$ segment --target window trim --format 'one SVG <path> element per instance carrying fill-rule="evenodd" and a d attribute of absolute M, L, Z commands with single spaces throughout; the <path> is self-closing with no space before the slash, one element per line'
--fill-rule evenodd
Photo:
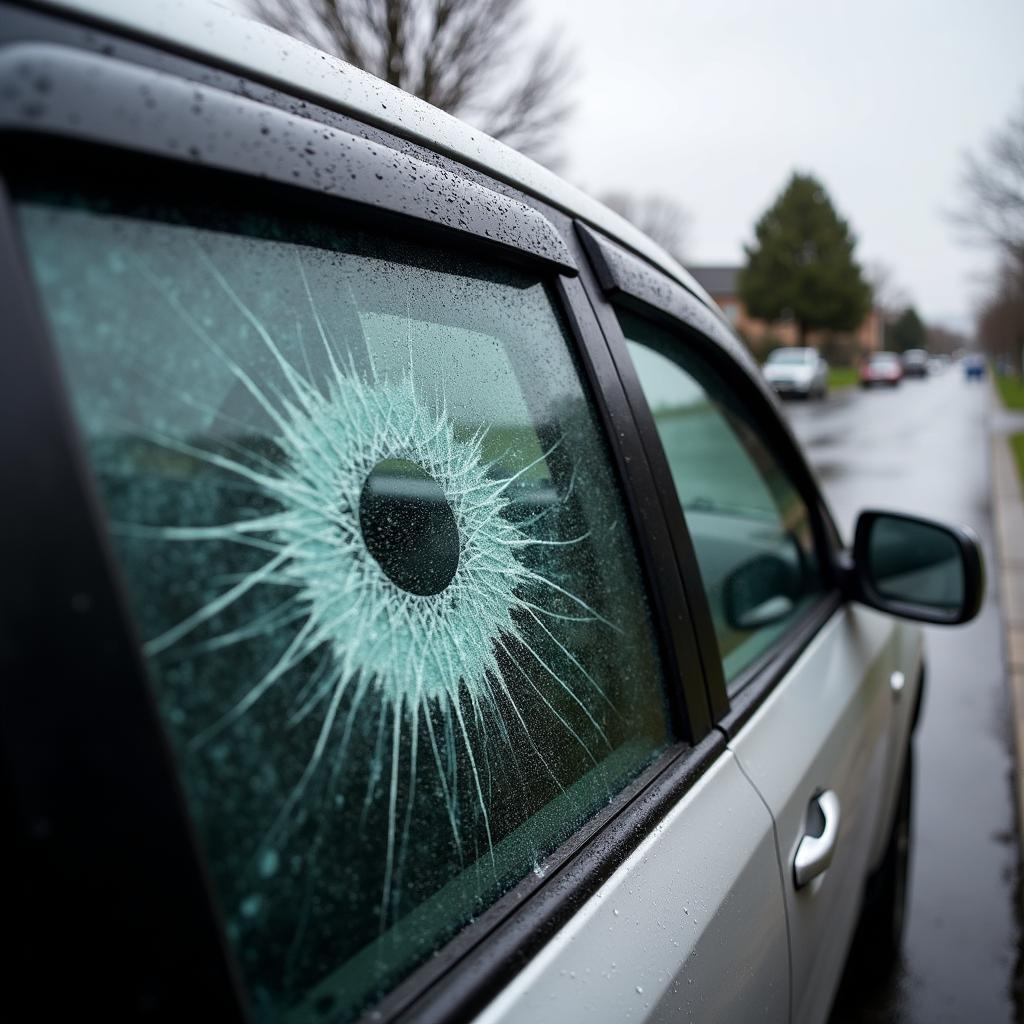
<path fill-rule="evenodd" d="M 611 447 L 618 467 L 624 497 L 635 527 L 634 540 L 642 566 L 658 636 L 670 710 L 679 737 L 693 744 L 699 741 L 712 726 L 711 711 L 707 701 L 696 634 L 686 610 L 686 597 L 672 568 L 672 549 L 656 487 L 639 439 L 633 412 L 607 346 L 602 343 L 599 322 L 586 302 L 586 292 L 579 280 L 560 279 L 559 288 L 573 316 L 572 327 L 592 392 L 603 397 L 598 410 L 602 419 L 606 437 L 618 439 Z"/>
<path fill-rule="evenodd" d="M 732 737 L 779 681 L 811 639 L 843 602 L 841 582 L 835 567 L 842 545 L 831 513 L 810 468 L 750 354 L 727 325 L 722 315 L 661 271 L 579 221 L 575 226 L 595 274 L 608 314 L 600 318 L 632 406 L 675 543 L 678 567 L 693 615 L 716 726 Z M 656 426 L 626 347 L 626 342 L 615 311 L 616 305 L 667 328 L 692 348 L 722 380 L 735 387 L 757 423 L 764 425 L 764 440 L 808 507 L 823 578 L 824 592 L 789 628 L 735 678 L 733 695 L 729 696 L 709 606 L 702 586 L 693 585 L 700 577 L 695 551 Z"/>
<path fill-rule="evenodd" d="M 556 259 L 425 218 L 415 220 L 416 205 L 432 198 L 427 189 L 407 195 L 408 210 L 381 209 L 313 189 L 254 178 L 249 158 L 237 170 L 192 165 L 182 153 L 139 156 L 131 145 L 112 148 L 92 140 L 10 133 L 0 169 L 0 258 L 17 269 L 0 280 L 10 310 L 23 309 L 23 324 L 4 351 L 16 365 L 20 348 L 33 352 L 31 368 L 0 377 L 0 398 L 20 393 L 36 398 L 35 419 L 49 425 L 58 477 L 45 486 L 60 488 L 56 523 L 71 515 L 79 525 L 78 544 L 93 573 L 88 589 L 105 596 L 107 615 L 88 635 L 60 647 L 69 676 L 79 643 L 85 643 L 100 672 L 114 647 L 123 663 L 117 682 L 135 695 L 127 706 L 104 706 L 144 747 L 125 797 L 156 813 L 170 834 L 165 845 L 179 860 L 166 866 L 167 893 L 189 888 L 178 902 L 200 920 L 202 932 L 161 929 L 153 939 L 169 956 L 186 948 L 198 959 L 212 947 L 216 954 L 189 968 L 192 988 L 181 982 L 181 972 L 152 970 L 176 997 L 221 1008 L 224 1020 L 245 1020 L 245 1003 L 182 794 L 177 769 L 160 722 L 115 560 L 105 538 L 104 520 L 4 183 L 3 170 L 41 153 L 90 161 L 100 169 L 124 166 L 128 160 L 173 169 L 179 187 L 215 180 L 220 188 L 244 187 L 248 197 L 287 197 L 291 208 L 345 211 L 383 233 L 401 227 L 403 237 L 440 241 L 483 257 L 527 265 L 552 286 L 589 398 L 601 421 L 650 603 L 668 692 L 676 690 L 672 728 L 684 740 L 671 746 L 626 788 L 553 853 L 542 881 L 531 876 L 404 979 L 372 1009 L 373 1018 L 428 1015 L 442 1003 L 450 1014 L 481 1006 L 582 906 L 725 748 L 721 733 L 712 728 L 690 619 L 675 621 L 679 605 L 662 600 L 675 575 L 664 557 L 667 533 L 631 411 L 573 263 L 582 258 L 569 218 L 542 203 L 438 156 L 434 164 L 448 175 L 494 189 L 516 215 L 545 218 L 565 251 Z M 141 838 L 119 835 L 117 820 L 97 814 L 89 846 L 109 869 L 102 877 L 108 887 L 132 880 L 141 895 L 132 905 L 134 923 L 153 919 L 147 884 L 153 878 L 152 863 L 137 855 Z M 313 130 L 323 127 L 314 114 L 374 138 L 379 144 L 410 148 L 375 129 L 304 104 L 303 115 Z M 18 674 L 28 682 L 48 649 L 39 636 L 20 637 Z M 90 776 L 67 779 L 58 771 L 45 781 L 65 813 Z M 109 922 L 92 949 L 114 957 L 131 933 L 123 921 Z M 36 36 L 71 34 L 73 23 L 17 10 Z M 107 751 L 131 748 L 127 742 L 111 745 L 108 734 L 98 731 L 82 755 L 98 770 L 111 758 Z M 181 58 L 130 43 L 136 68 L 183 63 Z M 11 766 L 32 789 L 51 761 L 31 762 L 16 750 Z M 67 595 L 47 592 L 43 616 L 56 624 L 69 619 Z M 103 50 L 128 46 L 115 36 L 87 32 L 82 49 Z M 78 844 L 62 850 L 60 868 L 73 873 L 82 850 Z M 46 553 L 26 520 L 22 532 L 33 538 L 22 553 L 27 560 Z M 673 641 L 683 653 L 685 666 L 675 666 L 666 648 Z M 9 454 L 13 457 L 24 432 L 11 432 Z M 203 65 L 191 65 L 194 76 L 217 79 Z M 139 782 L 156 773 L 160 782 L 143 790 Z M 242 92 L 248 84 L 231 76 L 232 86 Z M 61 720 L 74 735 L 75 715 Z M 116 840 L 119 858 L 104 859 Z M 9 317 L 5 333 L 22 322 Z M 24 713 L 39 716 L 43 710 L 31 706 Z"/>

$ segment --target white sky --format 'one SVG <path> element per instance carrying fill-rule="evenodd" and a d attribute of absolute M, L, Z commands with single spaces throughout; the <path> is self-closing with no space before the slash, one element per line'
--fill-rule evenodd
<path fill-rule="evenodd" d="M 679 0 L 531 0 L 537 27 L 559 25 L 576 52 L 580 73 L 575 90 L 577 109 L 567 131 L 564 176 L 596 195 L 614 189 L 667 194 L 682 204 L 692 217 L 688 254 L 691 263 L 739 263 L 754 222 L 796 168 L 818 174 L 859 237 L 859 258 L 884 261 L 927 319 L 965 327 L 991 261 L 983 251 L 963 246 L 945 214 L 957 205 L 963 152 L 980 149 L 1024 94 L 1024 0 Z"/>

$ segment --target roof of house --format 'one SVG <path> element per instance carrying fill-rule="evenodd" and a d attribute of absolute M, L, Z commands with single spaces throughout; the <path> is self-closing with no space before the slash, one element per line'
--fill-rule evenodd
<path fill-rule="evenodd" d="M 738 288 L 738 276 L 742 268 L 738 266 L 688 266 L 687 269 L 694 279 L 712 296 L 737 294 Z"/>
<path fill-rule="evenodd" d="M 480 170 L 542 200 L 605 233 L 663 270 L 714 309 L 715 305 L 686 269 L 634 225 L 532 160 L 443 111 L 347 63 L 208 0 L 37 0 L 42 6 L 86 19 L 212 62 L 376 126 Z"/>

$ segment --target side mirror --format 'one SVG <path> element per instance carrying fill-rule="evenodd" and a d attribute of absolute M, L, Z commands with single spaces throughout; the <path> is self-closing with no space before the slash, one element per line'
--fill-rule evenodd
<path fill-rule="evenodd" d="M 731 628 L 739 630 L 751 630 L 761 628 L 790 616 L 801 595 L 801 576 L 799 564 L 794 565 L 783 558 L 772 554 L 760 554 L 741 564 L 726 577 L 723 584 L 723 608 L 726 621 Z"/>
<path fill-rule="evenodd" d="M 958 624 L 974 619 L 981 606 L 984 594 L 984 565 L 979 545 L 974 533 L 964 527 L 953 527 L 907 515 L 866 510 L 861 514 L 856 524 L 851 582 L 854 598 L 870 606 L 906 618 L 937 624 Z"/>

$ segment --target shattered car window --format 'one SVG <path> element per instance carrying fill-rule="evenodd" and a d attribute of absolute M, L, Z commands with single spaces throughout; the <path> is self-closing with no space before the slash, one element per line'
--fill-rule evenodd
<path fill-rule="evenodd" d="M 546 289 L 527 275 L 368 235 L 243 217 L 218 221 L 169 209 L 48 196 L 25 196 L 18 213 L 151 674 L 225 922 L 257 1020 L 352 1018 L 523 877 L 545 872 L 545 858 L 659 752 L 669 739 L 660 668 L 637 564 L 606 452 Z"/>

